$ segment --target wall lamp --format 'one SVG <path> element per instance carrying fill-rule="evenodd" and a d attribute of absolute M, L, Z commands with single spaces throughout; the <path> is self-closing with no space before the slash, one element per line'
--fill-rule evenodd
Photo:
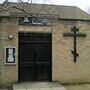
<path fill-rule="evenodd" d="M 13 39 L 14 36 L 11 34 L 9 34 L 8 37 L 8 39 Z"/>

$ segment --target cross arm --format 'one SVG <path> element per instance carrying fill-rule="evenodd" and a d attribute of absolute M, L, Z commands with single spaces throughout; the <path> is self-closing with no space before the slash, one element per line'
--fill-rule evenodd
<path fill-rule="evenodd" d="M 71 33 L 67 32 L 62 34 L 64 35 L 62 36 L 67 37 L 74 37 L 74 33 Z M 80 32 L 76 34 L 76 37 L 86 37 L 86 34 L 84 33 L 80 33 Z"/>

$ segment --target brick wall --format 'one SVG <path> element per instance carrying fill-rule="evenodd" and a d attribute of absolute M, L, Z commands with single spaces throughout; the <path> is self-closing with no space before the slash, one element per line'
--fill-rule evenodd
<path fill-rule="evenodd" d="M 60 20 L 56 22 L 52 23 L 52 26 L 41 26 L 23 25 L 19 25 L 18 22 L 18 18 L 2 18 L 1 22 L 0 23 L 0 28 L 1 38 L 0 43 L 2 47 L 0 47 L 0 84 L 9 84 L 13 82 L 17 82 L 18 80 L 18 32 L 22 31 L 33 32 L 52 32 L 52 77 L 53 81 L 59 81 L 62 83 L 69 83 L 86 82 L 90 82 L 90 54 L 89 56 L 90 52 L 90 22 L 80 21 L 74 21 Z M 70 29 L 75 25 L 81 30 L 79 31 L 87 34 L 87 37 L 83 38 L 77 38 L 77 51 L 79 54 L 79 58 L 78 56 L 77 61 L 75 64 L 73 61 L 73 54 L 72 56 L 71 51 L 73 48 L 73 38 L 71 37 L 63 37 L 63 33 L 66 32 L 70 32 Z M 9 46 L 10 45 L 16 47 L 16 65 L 5 65 L 4 62 L 5 53 L 4 50 L 5 46 Z M 14 37 L 13 40 L 9 40 L 8 38 L 8 34 L 11 33 L 12 33 Z"/>
<path fill-rule="evenodd" d="M 53 80 L 58 80 L 62 83 L 75 83 L 90 82 L 90 55 L 89 56 L 90 52 L 90 34 L 89 36 L 90 32 L 90 22 L 78 21 L 72 21 L 74 22 L 66 21 L 61 21 L 58 23 L 53 25 L 53 41 L 52 39 L 53 43 L 53 52 L 52 50 L 53 54 L 52 56 L 53 58 Z M 79 54 L 79 58 L 78 56 L 77 61 L 75 64 L 73 60 L 73 55 L 71 54 L 71 50 L 73 50 L 73 38 L 71 37 L 63 37 L 63 33 L 66 32 L 70 32 L 72 27 L 74 26 L 75 25 L 79 28 L 80 32 L 86 33 L 87 35 L 87 37 L 78 37 L 77 40 L 77 51 Z"/>
<path fill-rule="evenodd" d="M 18 79 L 18 65 L 18 61 L 16 61 L 17 63 L 16 65 L 5 65 L 4 61 L 5 59 L 5 47 L 8 46 L 12 46 L 16 47 L 17 50 L 15 51 L 18 51 L 18 30 L 17 32 L 18 28 L 18 26 L 17 19 L 11 18 L 2 18 L 0 25 L 1 29 L 0 27 L 1 35 L 1 46 L 0 50 L 1 48 L 0 54 L 1 52 L 0 59 L 1 63 L 0 68 L 2 68 L 1 71 L 0 75 L 1 81 L 0 80 L 1 86 L 3 84 L 7 85 L 11 83 L 12 82 L 16 82 Z M 9 40 L 8 38 L 8 34 L 11 34 L 9 33 L 13 34 L 14 37 L 13 40 Z M 19 60 L 18 59 L 18 52 L 17 53 L 16 58 L 17 56 L 16 60 Z"/>

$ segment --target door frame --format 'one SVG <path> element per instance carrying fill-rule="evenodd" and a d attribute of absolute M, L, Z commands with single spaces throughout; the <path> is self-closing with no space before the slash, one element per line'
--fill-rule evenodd
<path fill-rule="evenodd" d="M 24 31 L 19 31 L 18 34 L 18 83 L 22 82 L 20 79 L 20 73 L 19 62 L 20 64 L 19 59 L 19 50 L 20 52 L 19 47 L 19 39 L 20 41 L 19 37 L 20 33 L 34 33 L 39 34 L 37 33 L 47 34 L 51 34 L 51 54 L 50 67 L 50 82 L 52 82 L 52 33 L 50 32 L 36 32 Z M 49 82 L 49 81 L 48 80 L 48 82 Z"/>

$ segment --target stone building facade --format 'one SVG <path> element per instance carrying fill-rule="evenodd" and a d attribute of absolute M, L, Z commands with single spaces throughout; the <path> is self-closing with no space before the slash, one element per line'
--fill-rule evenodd
<path fill-rule="evenodd" d="M 19 50 L 19 40 L 18 38 L 19 32 L 32 32 L 47 33 L 51 33 L 52 35 L 52 81 L 60 81 L 60 83 L 79 83 L 90 82 L 90 42 L 90 15 L 88 14 L 76 7 L 58 6 L 51 6 L 51 7 L 53 11 L 52 13 L 50 12 L 48 13 L 54 14 L 58 14 L 57 17 L 57 19 L 53 17 L 53 19 L 51 25 L 41 25 L 25 24 L 21 24 L 19 23 L 20 17 L 21 17 L 26 16 L 24 15 L 22 16 L 20 11 L 20 13 L 13 12 L 15 11 L 11 12 L 10 13 L 10 9 L 12 10 L 12 6 L 6 14 L 4 10 L 0 15 L 0 85 L 8 85 L 13 83 L 18 82 L 19 75 L 18 74 L 19 64 L 18 66 L 19 58 L 18 52 Z M 75 26 L 80 29 L 78 31 L 86 34 L 86 37 L 77 37 L 77 51 L 79 55 L 79 57 L 77 57 L 77 62 L 74 62 L 73 60 L 73 56 L 71 52 L 72 49 L 73 51 L 73 37 L 65 37 L 64 38 L 63 33 L 67 32 L 71 32 L 71 27 L 72 29 L 74 25 Z M 15 47 L 16 51 L 15 56 L 16 63 L 12 64 L 9 64 L 5 63 L 5 47 Z M 13 35 L 13 39 L 9 39 L 8 36 L 9 34 Z M 57 13 L 55 11 L 58 7 Z M 76 11 L 74 15 L 74 10 Z M 61 11 L 59 11 L 60 8 Z M 59 14 L 58 11 L 60 12 Z"/>

